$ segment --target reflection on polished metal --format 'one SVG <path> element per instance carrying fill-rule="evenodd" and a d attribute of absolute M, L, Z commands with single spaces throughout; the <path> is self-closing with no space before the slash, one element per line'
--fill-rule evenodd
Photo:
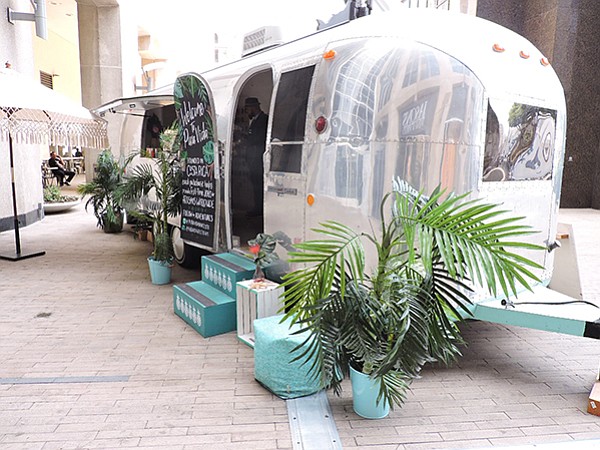
<path fill-rule="evenodd" d="M 557 111 L 519 103 L 514 103 L 504 100 L 491 99 L 488 108 L 483 176 L 483 181 L 504 181 L 537 180 L 551 179 L 553 167 Z"/>
<path fill-rule="evenodd" d="M 539 64 L 543 54 L 524 38 L 500 26 L 463 14 L 448 14 L 416 8 L 380 15 L 374 14 L 202 73 L 214 97 L 217 126 L 226 164 L 223 201 L 225 241 L 231 246 L 234 236 L 243 235 L 233 217 L 248 188 L 248 165 L 244 163 L 244 149 L 236 145 L 240 101 L 257 95 L 268 108 L 269 126 L 263 159 L 262 190 L 264 197 L 264 232 L 279 236 L 289 246 L 314 237 L 312 230 L 325 220 L 340 220 L 360 232 L 379 228 L 381 198 L 391 190 L 392 180 L 397 176 L 428 195 L 435 187 L 501 204 L 511 214 L 523 217 L 539 233 L 526 237 L 531 243 L 542 244 L 555 238 L 565 137 L 566 109 L 563 89 L 552 67 Z M 548 282 L 553 268 L 553 253 L 531 251 L 522 254 L 544 266 L 535 274 Z M 521 123 L 515 123 L 509 109 L 515 104 L 521 111 Z M 498 130 L 495 136 L 488 115 L 493 112 L 498 118 Z M 153 93 L 157 96 L 172 93 L 171 85 Z M 488 144 L 503 150 L 496 159 Z M 509 140 L 520 137 L 521 143 L 514 149 Z M 316 201 L 310 207 L 306 200 L 309 192 Z M 316 126 L 320 117 L 326 119 L 326 126 Z M 519 50 L 531 55 L 528 60 L 519 56 Z M 132 130 L 136 118 L 128 118 Z M 532 139 L 533 148 L 524 145 Z"/>

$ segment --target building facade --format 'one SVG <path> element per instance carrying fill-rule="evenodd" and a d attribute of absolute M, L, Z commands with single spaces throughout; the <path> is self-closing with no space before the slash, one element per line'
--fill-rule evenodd
<path fill-rule="evenodd" d="M 600 114 L 595 106 L 600 98 L 600 84 L 595 81 L 596 68 L 600 62 L 595 56 L 595 39 L 599 33 L 596 25 L 600 20 L 600 2 L 592 0 L 427 0 L 401 0 L 407 7 L 435 7 L 479 16 L 500 24 L 526 37 L 549 58 L 563 85 L 566 95 L 568 124 L 561 207 L 600 209 L 600 185 L 596 182 L 600 174 L 600 131 L 596 125 L 600 120 Z M 134 94 L 141 83 L 140 68 L 154 65 L 143 52 L 143 44 L 135 19 L 135 2 L 120 0 L 67 0 L 73 9 L 58 17 L 54 15 L 55 3 L 48 4 L 48 20 L 49 38 L 46 42 L 36 38 L 32 22 L 17 22 L 11 25 L 5 18 L 0 29 L 0 63 L 36 79 L 43 73 L 49 76 L 56 90 L 89 108 L 94 108 L 113 99 Z M 48 149 L 36 145 L 17 149 L 18 161 L 15 166 L 16 185 L 28 187 L 18 192 L 17 200 L 23 226 L 43 218 L 40 160 Z M 10 179 L 7 144 L 0 142 L 0 159 L 7 163 L 0 165 L 0 192 L 10 193 Z M 12 228 L 12 208 L 10 195 L 0 195 L 0 231 Z M 0 10 L 32 11 L 30 0 L 0 0 Z M 120 125 L 113 123 L 109 130 L 109 142 L 118 144 Z M 97 151 L 91 151 L 85 156 L 89 163 L 94 161 Z M 60 31 L 75 27 L 71 37 Z"/>
<path fill-rule="evenodd" d="M 526 37 L 548 57 L 565 89 L 567 108 L 567 138 L 561 202 L 561 208 L 589 208 L 600 209 L 600 112 L 597 106 L 600 102 L 600 84 L 596 79 L 600 66 L 595 43 L 600 33 L 600 3 L 596 0 L 507 0 L 500 2 L 493 0 L 477 0 L 477 15 L 502 25 Z"/>

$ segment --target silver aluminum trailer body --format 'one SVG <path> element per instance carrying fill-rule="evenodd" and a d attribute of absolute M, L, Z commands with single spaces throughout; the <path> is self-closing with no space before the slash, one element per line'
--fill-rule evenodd
<path fill-rule="evenodd" d="M 213 98 L 216 118 L 216 138 L 222 156 L 221 167 L 218 243 L 211 251 L 234 249 L 259 231 L 276 235 L 290 245 L 314 237 L 310 230 L 325 220 L 335 219 L 362 231 L 377 228 L 381 197 L 392 188 L 392 179 L 398 176 L 426 194 L 438 186 L 500 204 L 539 231 L 529 239 L 537 244 L 551 246 L 555 241 L 565 145 L 566 111 L 564 94 L 560 81 L 544 56 L 528 40 L 498 25 L 472 16 L 439 11 L 406 9 L 396 14 L 371 15 L 199 74 Z M 258 97 L 269 117 L 263 160 L 262 191 L 264 214 L 254 225 L 243 213 L 252 188 L 244 161 L 246 147 L 235 136 L 245 126 L 242 105 L 247 97 Z M 537 328 L 593 336 L 598 313 L 589 304 L 550 308 L 519 323 Z M 519 308 L 496 307 L 500 299 L 480 299 L 474 309 L 475 317 L 507 323 L 518 323 Z M 563 301 L 545 287 L 552 276 L 553 252 L 526 253 L 545 268 L 536 274 L 544 281 L 534 292 L 535 301 Z M 172 85 L 155 91 L 153 95 L 172 95 Z M 565 321 L 575 321 L 574 327 L 564 328 Z M 543 317 L 556 317 L 547 325 Z"/>

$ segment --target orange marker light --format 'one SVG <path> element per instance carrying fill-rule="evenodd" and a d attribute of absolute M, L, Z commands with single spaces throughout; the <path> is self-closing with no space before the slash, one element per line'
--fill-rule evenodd
<path fill-rule="evenodd" d="M 492 48 L 494 52 L 496 52 L 500 53 L 505 51 L 505 48 L 500 45 L 496 43 L 497 44 L 494 44 Z"/>
<path fill-rule="evenodd" d="M 312 194 L 308 194 L 307 197 L 307 203 L 310 207 L 311 206 L 314 204 L 315 200 L 314 195 Z"/>
<path fill-rule="evenodd" d="M 335 50 L 329 50 L 323 54 L 323 58 L 326 60 L 330 60 L 335 58 L 336 54 Z"/>
<path fill-rule="evenodd" d="M 543 57 L 540 59 L 540 63 L 544 66 L 548 66 L 550 64 L 549 60 L 545 57 Z"/>
<path fill-rule="evenodd" d="M 528 59 L 530 56 L 530 54 L 522 50 L 521 52 L 520 50 L 519 56 L 524 59 Z"/>

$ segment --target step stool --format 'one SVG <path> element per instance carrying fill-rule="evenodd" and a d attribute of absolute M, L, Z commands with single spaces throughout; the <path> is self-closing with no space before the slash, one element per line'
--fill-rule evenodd
<path fill-rule="evenodd" d="M 204 256 L 201 259 L 201 276 L 203 281 L 234 299 L 236 299 L 236 283 L 243 280 L 247 280 L 253 277 L 255 269 L 255 264 L 251 259 L 231 253 L 222 253 L 220 254 Z"/>
<path fill-rule="evenodd" d="M 232 331 L 236 329 L 236 315 L 235 300 L 202 281 L 197 281 L 174 286 L 174 312 L 186 322 L 195 330 L 204 337 L 208 337 Z"/>
<path fill-rule="evenodd" d="M 173 289 L 174 312 L 202 336 L 208 337 L 236 330 L 236 285 L 238 281 L 249 279 L 253 276 L 255 268 L 253 261 L 245 257 L 229 253 L 222 253 L 215 255 L 203 256 L 201 260 L 201 268 L 202 280 L 183 284 L 175 285 Z"/>

